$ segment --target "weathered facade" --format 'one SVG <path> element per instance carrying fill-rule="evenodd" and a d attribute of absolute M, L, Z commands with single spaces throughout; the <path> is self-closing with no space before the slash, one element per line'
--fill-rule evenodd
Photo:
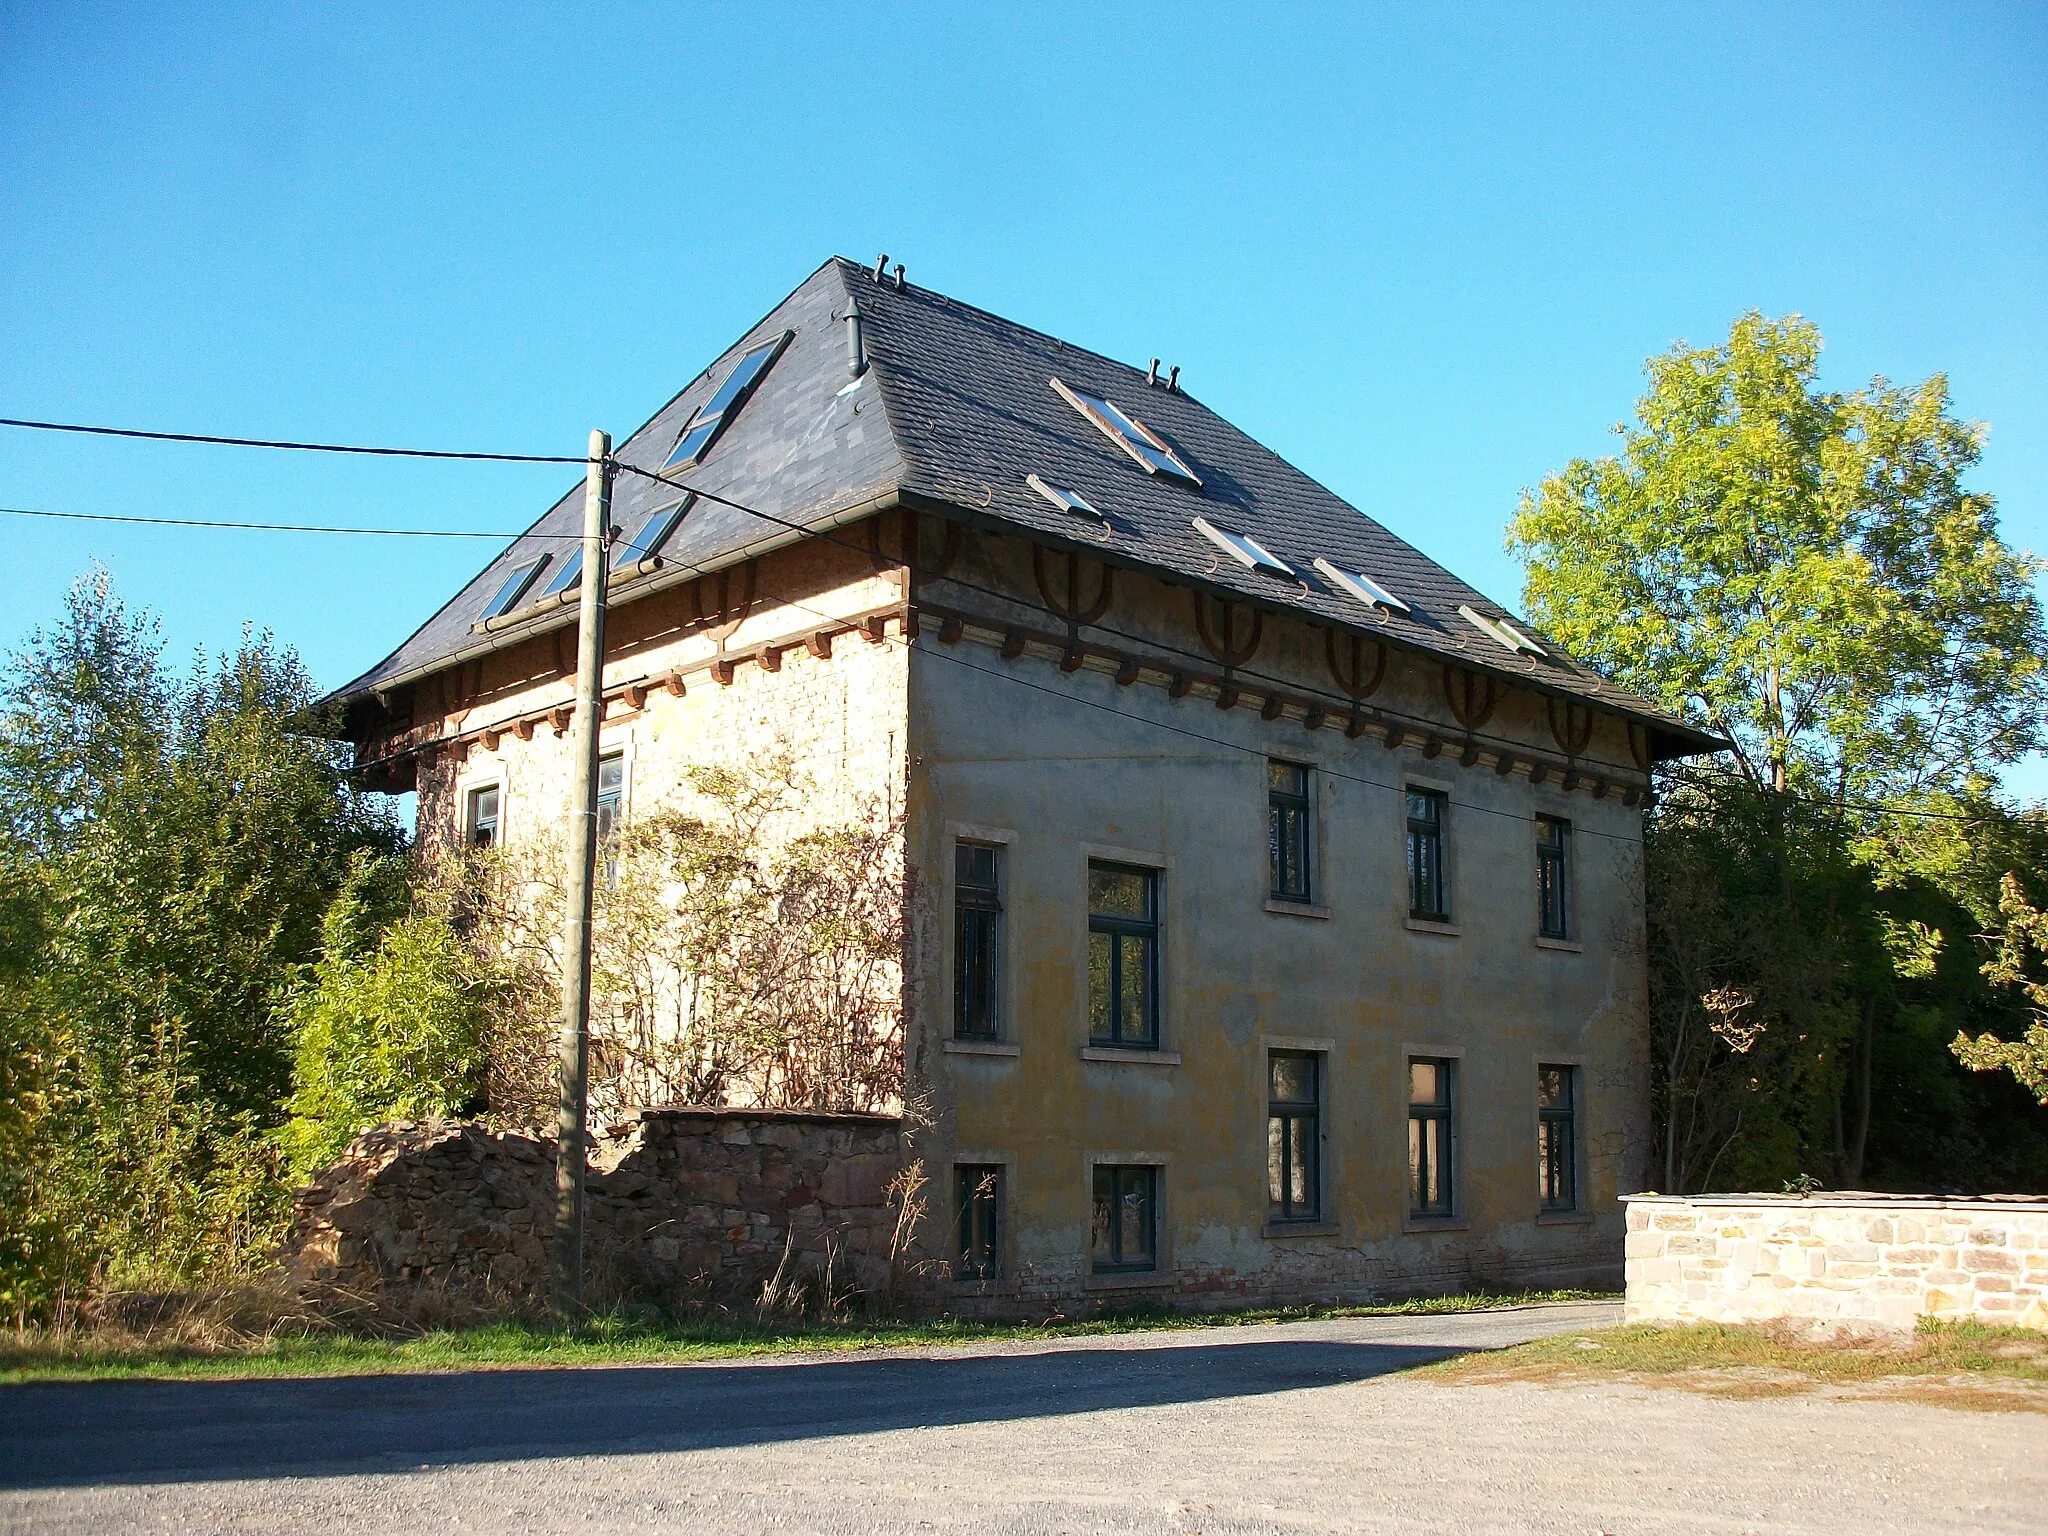
<path fill-rule="evenodd" d="M 943 1304 L 973 1309 L 1143 1296 L 1181 1305 L 1321 1299 L 1475 1283 L 1578 1283 L 1620 1276 L 1623 1194 L 1640 1187 L 1648 1148 L 1648 1074 L 1639 823 L 1652 763 L 1714 743 L 1571 662 L 1500 609 L 1166 383 L 937 296 L 831 262 L 621 449 L 615 519 L 627 533 L 694 487 L 676 533 L 614 576 L 602 739 L 623 816 L 677 792 L 684 769 L 790 742 L 814 784 L 820 821 L 880 803 L 904 814 L 906 1139 L 935 1192 L 919 1241 Z M 546 594 L 487 612 L 511 576 L 575 525 L 570 496 L 389 660 L 341 692 L 370 782 L 419 788 L 423 842 L 459 842 L 487 808 L 501 839 L 564 815 L 574 610 Z M 694 463 L 651 477 L 735 365 L 755 348 L 773 359 Z"/>

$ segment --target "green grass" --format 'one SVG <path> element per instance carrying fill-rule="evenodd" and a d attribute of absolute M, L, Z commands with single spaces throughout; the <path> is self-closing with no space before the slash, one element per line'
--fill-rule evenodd
<path fill-rule="evenodd" d="M 1919 1397 L 1956 1406 L 2047 1408 L 2048 1332 L 1928 1319 L 1911 1336 L 1866 1335 L 1827 1343 L 1785 1328 L 1721 1325 L 1634 1325 L 1557 1336 L 1498 1351 L 1469 1355 L 1423 1368 L 1423 1376 L 1454 1383 L 1559 1382 L 1605 1378 L 1684 1388 L 1730 1397 L 1780 1396 L 1829 1388 Z"/>
<path fill-rule="evenodd" d="M 455 1370 L 676 1363 L 800 1353 L 954 1346 L 996 1341 L 1032 1341 L 1139 1331 L 1164 1331 L 1223 1326 L 1252 1327 L 1318 1318 L 1454 1313 L 1508 1305 L 1606 1299 L 1598 1293 L 1560 1290 L 1511 1294 L 1477 1293 L 1351 1307 L 1259 1309 L 1201 1315 L 1137 1309 L 1088 1319 L 1016 1324 L 943 1319 L 901 1323 L 755 1323 L 626 1316 L 601 1317 L 575 1329 L 557 1329 L 509 1321 L 393 1339 L 335 1331 L 285 1331 L 268 1338 L 206 1346 L 113 1333 L 23 1331 L 0 1335 L 0 1383 L 132 1379 L 220 1379 L 346 1375 Z"/>

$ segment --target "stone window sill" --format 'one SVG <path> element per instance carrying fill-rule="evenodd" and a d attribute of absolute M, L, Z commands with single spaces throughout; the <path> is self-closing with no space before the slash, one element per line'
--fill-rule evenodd
<path fill-rule="evenodd" d="M 1596 1219 L 1594 1212 L 1583 1210 L 1551 1211 L 1539 1212 L 1535 1219 L 1538 1226 L 1585 1226 L 1593 1224 Z"/>
<path fill-rule="evenodd" d="M 1552 938 L 1538 935 L 1535 940 L 1535 946 L 1540 949 L 1569 953 L 1583 953 L 1584 945 L 1578 941 Z"/>
<path fill-rule="evenodd" d="M 1086 1275 L 1083 1279 L 1083 1290 L 1169 1289 L 1174 1287 L 1177 1278 L 1169 1271 L 1153 1270 L 1138 1272 L 1122 1272 Z"/>
<path fill-rule="evenodd" d="M 1454 1215 L 1443 1217 L 1404 1217 L 1401 1230 L 1405 1233 L 1452 1232 L 1469 1230 L 1469 1221 L 1465 1216 Z"/>
<path fill-rule="evenodd" d="M 1271 897 L 1264 901 L 1264 908 L 1267 912 L 1313 919 L 1329 920 L 1332 914 L 1328 907 L 1315 904 Z"/>
<path fill-rule="evenodd" d="M 1340 1229 L 1337 1223 L 1328 1221 L 1309 1222 L 1301 1221 L 1284 1222 L 1268 1221 L 1262 1229 L 1262 1238 L 1269 1239 L 1327 1237 L 1339 1235 Z"/>
<path fill-rule="evenodd" d="M 1462 929 L 1458 925 L 1446 922 L 1409 917 L 1404 919 L 1404 926 L 1410 931 L 1454 937 L 1462 936 Z"/>
<path fill-rule="evenodd" d="M 947 1038 L 941 1041 L 942 1052 L 952 1054 L 1012 1058 L 1020 1056 L 1020 1047 L 1014 1044 L 997 1041 L 970 1039 Z"/>
<path fill-rule="evenodd" d="M 1177 1066 L 1181 1064 L 1181 1053 L 1159 1050 L 1091 1046 L 1083 1046 L 1079 1052 L 1080 1059 L 1086 1061 L 1165 1066 Z"/>

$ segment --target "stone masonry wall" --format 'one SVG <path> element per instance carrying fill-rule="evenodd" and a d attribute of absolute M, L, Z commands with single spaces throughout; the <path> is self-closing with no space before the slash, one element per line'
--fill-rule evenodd
<path fill-rule="evenodd" d="M 594 1272 L 620 1289 L 654 1300 L 750 1298 L 790 1252 L 792 1272 L 833 1265 L 835 1276 L 869 1289 L 885 1281 L 895 1213 L 889 1189 L 901 1166 L 900 1121 L 885 1116 L 715 1109 L 646 1111 L 612 1127 L 593 1149 L 587 1185 L 586 1253 Z M 301 1281 L 370 1291 L 380 1284 L 423 1281 L 506 1293 L 544 1292 L 549 1282 L 555 1193 L 553 1144 L 519 1132 L 494 1133 L 469 1122 L 398 1122 L 366 1132 L 298 1194 L 298 1224 L 286 1262 Z"/>
<path fill-rule="evenodd" d="M 1907 1329 L 1923 1316 L 2048 1329 L 2048 1197 L 1930 1198 L 1849 1193 L 1801 1197 L 1627 1195 L 1626 1310 L 1627 1321 L 1751 1323 L 1787 1319 L 1820 1324 Z"/>

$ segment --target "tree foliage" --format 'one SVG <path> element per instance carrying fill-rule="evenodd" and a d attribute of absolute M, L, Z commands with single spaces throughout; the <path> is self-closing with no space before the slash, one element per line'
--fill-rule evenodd
<path fill-rule="evenodd" d="M 323 919 L 320 953 L 307 985 L 285 1006 L 285 1025 L 296 1040 L 294 1082 L 280 1139 L 291 1175 L 300 1179 L 333 1160 L 360 1131 L 388 1120 L 460 1115 L 481 1105 L 485 1048 L 497 980 L 453 920 L 461 885 L 403 859 L 360 851 Z"/>
<path fill-rule="evenodd" d="M 183 674 L 165 667 L 152 623 L 127 612 L 99 572 L 72 588 L 61 623 L 31 636 L 0 688 L 0 817 L 8 831 L 9 886 L 33 906 L 33 920 L 12 930 L 32 980 L 0 1009 L 10 1090 L 33 1108 L 12 1118 L 22 1142 L 7 1203 L 6 1298 L 22 1310 L 63 1291 L 188 1279 L 258 1249 L 282 1210 L 270 1139 L 290 1083 L 293 1037 L 278 1004 L 317 949 L 322 915 L 359 849 L 394 850 L 400 839 L 387 811 L 349 788 L 343 757 L 307 714 L 316 692 L 296 657 L 259 635 Z"/>
<path fill-rule="evenodd" d="M 2044 870 L 2041 817 L 2015 812 L 1996 797 L 1996 771 L 2041 745 L 2048 651 L 2033 582 L 2041 565 L 2001 542 L 1992 498 L 1965 485 L 1984 433 L 1952 415 L 1944 379 L 1839 393 L 1819 387 L 1820 333 L 1808 321 L 1748 315 L 1714 348 L 1678 347 L 1648 363 L 1649 384 L 1615 456 L 1574 460 L 1524 496 L 1508 540 L 1525 565 L 1530 616 L 1560 643 L 1637 691 L 1724 735 L 1727 758 L 1667 773 L 1645 837 L 1662 1178 L 1667 1188 L 1765 1187 L 1817 1168 L 1843 1184 L 1888 1177 L 1946 1186 L 2048 1176 L 2048 1127 L 2027 1121 L 1998 1084 L 1963 1081 L 1939 1043 L 1974 1026 L 1974 1065 L 1995 1059 L 2013 1013 L 1972 959 L 1973 937 L 1996 915 L 2000 877 L 2017 871 L 2036 884 Z"/>

